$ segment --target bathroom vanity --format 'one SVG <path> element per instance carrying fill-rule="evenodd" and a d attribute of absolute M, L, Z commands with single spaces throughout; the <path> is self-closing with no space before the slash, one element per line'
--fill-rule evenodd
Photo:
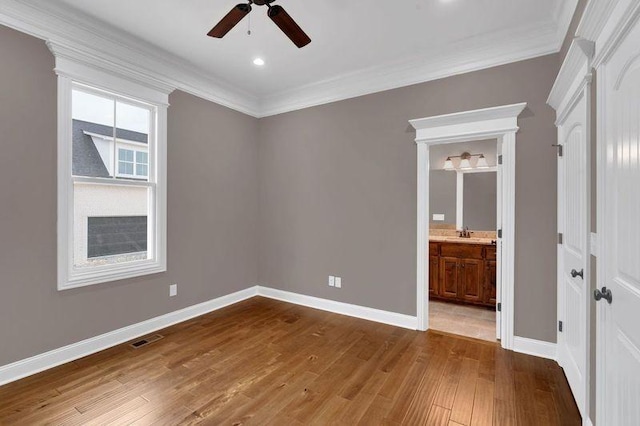
<path fill-rule="evenodd" d="M 432 299 L 492 307 L 496 306 L 496 247 L 490 239 L 480 238 L 436 237 L 431 236 L 429 246 L 430 265 L 429 270 L 429 297 Z"/>

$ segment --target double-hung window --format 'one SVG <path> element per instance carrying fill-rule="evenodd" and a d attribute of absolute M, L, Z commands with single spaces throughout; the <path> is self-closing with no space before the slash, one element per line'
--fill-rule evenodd
<path fill-rule="evenodd" d="M 162 95 L 145 99 L 149 92 L 147 88 L 136 89 L 130 82 L 119 84 L 119 79 L 100 80 L 101 73 L 96 74 L 96 83 L 92 84 L 91 76 L 80 81 L 57 70 L 59 75 L 58 186 L 58 290 L 66 289 L 166 271 L 166 103 L 162 102 Z"/>

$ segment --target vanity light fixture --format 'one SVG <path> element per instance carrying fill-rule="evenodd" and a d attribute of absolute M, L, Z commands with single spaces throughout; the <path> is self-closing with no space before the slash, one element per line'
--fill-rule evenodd
<path fill-rule="evenodd" d="M 447 158 L 444 164 L 444 170 L 454 170 L 454 167 L 453 162 L 451 159 L 451 157 L 447 157 Z"/>
<path fill-rule="evenodd" d="M 485 154 L 472 154 L 465 152 L 458 156 L 448 156 L 444 164 L 443 169 L 448 171 L 463 170 L 472 170 L 475 168 L 483 169 L 490 168 L 484 155 Z M 453 163 L 452 158 L 461 158 L 458 169 L 455 167 Z M 479 157 L 475 167 L 471 165 L 471 157 Z"/>
<path fill-rule="evenodd" d="M 485 157 L 483 154 L 480 154 L 480 155 L 476 164 L 476 167 L 482 169 L 490 168 Z"/>
<path fill-rule="evenodd" d="M 461 156 L 460 169 L 463 170 L 468 170 L 472 169 L 470 161 L 471 156 L 470 154 L 465 152 Z"/>

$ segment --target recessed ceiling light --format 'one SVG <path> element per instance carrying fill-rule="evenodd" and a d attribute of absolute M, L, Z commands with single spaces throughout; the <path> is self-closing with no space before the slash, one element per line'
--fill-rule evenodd
<path fill-rule="evenodd" d="M 257 58 L 253 60 L 253 64 L 257 66 L 262 66 L 266 63 L 265 62 L 262 58 Z"/>

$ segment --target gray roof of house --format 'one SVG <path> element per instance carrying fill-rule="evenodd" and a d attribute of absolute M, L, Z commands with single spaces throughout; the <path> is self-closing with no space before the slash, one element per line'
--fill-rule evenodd
<path fill-rule="evenodd" d="M 106 136 L 113 136 L 113 127 L 106 126 L 94 123 L 78 120 L 73 120 L 73 131 L 72 135 L 73 143 L 73 161 L 72 163 L 73 175 L 77 176 L 100 177 L 110 177 L 108 170 L 101 157 L 91 137 L 85 134 L 85 132 Z M 148 143 L 148 135 L 141 133 L 118 128 L 116 131 L 116 138 L 143 143 Z"/>

